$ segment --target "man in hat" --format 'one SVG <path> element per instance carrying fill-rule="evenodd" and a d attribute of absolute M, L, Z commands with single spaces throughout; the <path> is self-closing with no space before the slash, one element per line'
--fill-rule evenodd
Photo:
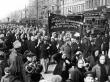
<path fill-rule="evenodd" d="M 11 72 L 13 75 L 18 77 L 18 79 L 22 81 L 23 79 L 22 75 L 22 71 L 23 67 L 22 69 L 23 65 L 23 60 L 22 56 L 20 52 L 21 52 L 21 42 L 17 40 L 13 43 L 13 46 L 14 48 L 9 56 L 9 62 L 8 60 L 9 64 L 9 65 Z"/>
<path fill-rule="evenodd" d="M 23 66 L 23 78 L 24 82 L 31 82 L 31 75 L 28 71 L 28 68 L 25 67 L 28 66 L 31 61 L 32 63 L 32 57 L 35 55 L 31 52 L 28 52 L 26 55 L 27 61 Z"/>
<path fill-rule="evenodd" d="M 33 80 L 40 80 L 37 78 L 37 75 L 40 75 L 40 73 L 42 71 L 43 68 L 42 67 L 38 62 L 35 54 L 31 52 L 27 53 L 27 62 L 23 65 L 23 78 L 24 78 L 24 82 L 34 82 Z M 37 67 L 37 66 L 39 66 Z M 38 77 L 39 77 L 39 76 Z M 36 81 L 37 82 L 37 81 Z"/>
<path fill-rule="evenodd" d="M 95 44 L 97 49 L 99 49 L 101 53 L 101 47 L 101 46 L 103 42 L 102 38 L 100 34 L 98 34 L 96 38 Z"/>
<path fill-rule="evenodd" d="M 96 82 L 95 79 L 94 73 L 92 72 L 86 72 L 85 75 L 84 82 Z"/>
<path fill-rule="evenodd" d="M 65 43 L 66 44 L 62 45 L 61 50 L 62 53 L 66 55 L 67 58 L 71 59 L 71 55 L 73 54 L 71 54 L 72 52 L 71 48 L 72 50 L 71 45 L 71 41 L 70 37 L 66 37 L 65 39 Z"/>
<path fill-rule="evenodd" d="M 28 46 L 30 51 L 35 54 L 36 54 L 37 57 L 39 57 L 39 49 L 36 47 L 38 43 L 38 40 L 33 36 L 31 36 L 31 40 L 30 38 L 28 45 L 30 46 Z"/>
<path fill-rule="evenodd" d="M 41 64 L 43 65 L 43 69 L 44 73 L 47 73 L 49 60 L 49 52 L 50 46 L 48 42 L 48 40 L 49 39 L 45 38 L 40 48 L 40 52 L 41 52 L 40 56 L 41 60 Z"/>

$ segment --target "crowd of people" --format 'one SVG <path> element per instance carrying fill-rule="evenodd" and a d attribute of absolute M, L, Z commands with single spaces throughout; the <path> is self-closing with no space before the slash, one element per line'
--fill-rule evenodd
<path fill-rule="evenodd" d="M 77 33 L 73 35 L 71 32 L 64 32 L 64 31 L 60 33 L 54 32 L 53 31 L 52 36 L 48 36 L 45 30 L 38 29 L 37 27 L 33 27 L 29 28 L 21 25 L 8 24 L 8 25 L 4 24 L 0 25 L 0 78 L 1 82 L 109 82 L 110 80 L 110 63 L 109 40 L 109 36 L 106 32 L 104 35 L 98 34 L 97 34 L 95 38 L 92 33 L 88 36 L 80 37 L 80 34 Z M 48 73 L 48 66 L 53 63 L 57 65 L 56 66 L 53 72 L 53 76 L 50 81 L 47 81 L 44 77 L 43 79 L 42 73 Z"/>

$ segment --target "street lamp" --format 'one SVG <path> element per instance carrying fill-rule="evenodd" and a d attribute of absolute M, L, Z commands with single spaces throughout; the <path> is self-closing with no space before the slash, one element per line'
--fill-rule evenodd
<path fill-rule="evenodd" d="M 48 11 L 48 32 L 49 38 L 51 36 L 50 33 L 51 33 L 50 30 L 50 19 L 51 21 L 50 16 L 51 11 L 49 9 Z"/>
<path fill-rule="evenodd" d="M 11 18 L 7 17 L 8 22 L 11 20 L 9 19 Z"/>

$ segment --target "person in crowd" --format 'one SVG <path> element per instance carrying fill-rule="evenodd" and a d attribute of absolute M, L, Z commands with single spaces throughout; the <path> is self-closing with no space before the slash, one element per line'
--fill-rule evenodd
<path fill-rule="evenodd" d="M 88 57 L 90 54 L 89 50 L 90 48 L 90 42 L 88 38 L 86 37 L 85 36 L 82 40 L 81 45 L 81 50 L 83 53 L 84 58 Z"/>
<path fill-rule="evenodd" d="M 27 71 L 26 66 L 28 66 L 31 61 L 32 63 L 32 56 L 34 56 L 34 54 L 30 52 L 29 51 L 26 55 L 25 53 L 27 60 L 27 61 L 23 66 L 23 76 L 24 82 L 31 82 L 31 75 L 32 74 L 28 73 L 28 69 Z M 30 71 L 30 70 L 29 69 L 29 71 Z"/>
<path fill-rule="evenodd" d="M 50 54 L 52 55 L 56 53 L 57 53 L 57 40 L 56 42 L 54 38 L 51 38 L 51 42 L 50 45 L 51 43 L 50 50 Z"/>
<path fill-rule="evenodd" d="M 58 54 L 55 54 L 53 58 L 54 58 L 54 59 L 57 63 L 57 64 L 53 72 L 54 75 L 61 75 L 62 77 L 63 82 L 64 81 L 68 79 L 69 77 L 69 69 L 70 69 L 72 65 L 70 59 L 67 58 L 67 55 L 60 53 L 56 53 Z"/>
<path fill-rule="evenodd" d="M 38 55 L 38 51 L 36 47 L 35 47 L 37 44 L 38 43 L 35 37 L 33 36 L 31 36 L 31 39 L 29 45 L 29 50 L 34 53 L 35 53 L 38 58 L 39 53 Z"/>
<path fill-rule="evenodd" d="M 25 51 L 28 50 L 27 41 L 27 35 L 26 34 L 22 34 L 20 40 L 22 46 L 21 47 L 21 54 L 24 54 Z"/>
<path fill-rule="evenodd" d="M 107 55 L 108 54 L 109 46 L 109 38 L 107 34 L 105 33 L 104 37 L 103 37 L 102 50 L 103 52 L 104 50 L 104 54 Z"/>
<path fill-rule="evenodd" d="M 21 42 L 17 40 L 13 43 L 14 50 L 13 48 L 9 57 L 8 63 L 9 63 L 10 70 L 13 76 L 14 75 L 15 76 L 22 81 L 23 79 L 22 73 L 23 65 L 23 60 L 21 52 Z"/>
<path fill-rule="evenodd" d="M 47 73 L 48 69 L 49 59 L 49 52 L 50 46 L 48 42 L 48 40 L 45 36 L 43 43 L 42 45 L 41 43 L 40 52 L 41 52 L 40 56 L 41 60 L 41 63 L 43 67 L 43 72 L 46 73 Z"/>
<path fill-rule="evenodd" d="M 90 49 L 89 50 L 90 54 L 94 54 L 94 52 L 96 49 L 95 41 L 93 40 L 91 40 Z"/>
<path fill-rule="evenodd" d="M 77 64 L 77 65 L 72 71 L 71 69 L 69 80 L 70 78 L 70 82 L 84 82 L 84 73 L 86 72 L 84 68 L 84 61 L 82 59 L 78 59 Z"/>
<path fill-rule="evenodd" d="M 89 64 L 91 69 L 92 67 L 93 69 L 93 65 L 94 67 L 97 63 L 99 58 L 99 50 L 95 50 L 92 54 L 85 59 Z"/>
<path fill-rule="evenodd" d="M 71 43 L 73 53 L 71 54 L 73 55 L 78 51 L 78 47 L 77 40 L 73 38 L 71 38 L 72 45 Z"/>
<path fill-rule="evenodd" d="M 7 61 L 4 60 L 4 56 L 2 55 L 0 55 L 0 80 L 1 78 L 5 73 L 4 72 L 5 67 L 9 66 L 8 65 Z"/>
<path fill-rule="evenodd" d="M 55 63 L 53 59 L 53 55 L 57 53 L 58 53 L 57 45 L 57 41 L 53 38 L 52 37 L 50 43 L 50 47 L 49 51 L 50 57 L 49 56 L 50 60 L 50 63 Z"/>
<path fill-rule="evenodd" d="M 1 78 L 1 82 L 15 82 L 15 81 L 16 79 L 11 73 L 9 66 L 8 68 L 7 66 L 4 70 L 5 75 Z M 20 82 L 21 81 L 16 81 L 16 82 Z"/>
<path fill-rule="evenodd" d="M 31 52 L 30 52 L 26 54 L 27 56 L 27 61 L 23 66 L 23 72 L 24 82 L 39 82 L 40 78 L 41 80 L 42 75 L 39 73 L 41 73 L 43 68 L 41 64 L 40 65 L 37 59 L 35 54 Z"/>
<path fill-rule="evenodd" d="M 67 58 L 71 59 L 72 55 L 71 52 L 72 54 L 71 45 L 71 38 L 70 37 L 66 37 L 65 39 L 65 43 L 66 44 L 62 45 L 61 50 L 62 54 L 65 54 Z"/>
<path fill-rule="evenodd" d="M 90 71 L 85 73 L 84 82 L 97 82 L 95 80 L 95 76 L 93 72 Z"/>
<path fill-rule="evenodd" d="M 96 45 L 96 49 L 98 49 L 101 54 L 101 46 L 103 42 L 102 38 L 100 34 L 98 34 L 96 38 L 95 45 Z"/>
<path fill-rule="evenodd" d="M 109 68 L 106 64 L 106 56 L 104 55 L 100 55 L 98 64 L 97 64 L 92 68 L 92 72 L 96 73 L 95 74 L 95 79 L 96 77 L 97 81 L 102 82 L 106 82 L 108 79 L 108 72 Z"/>
<path fill-rule="evenodd" d="M 78 59 L 82 57 L 82 51 L 78 51 L 75 53 L 76 54 L 72 56 L 72 58 L 71 63 L 72 61 L 72 66 L 77 66 L 77 63 Z"/>

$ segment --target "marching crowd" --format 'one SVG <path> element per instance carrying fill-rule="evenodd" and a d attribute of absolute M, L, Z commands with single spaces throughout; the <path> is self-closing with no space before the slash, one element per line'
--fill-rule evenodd
<path fill-rule="evenodd" d="M 104 35 L 98 34 L 94 37 L 93 34 L 88 35 L 90 36 L 85 36 L 79 39 L 80 35 L 76 34 L 76 36 L 72 35 L 72 33 L 68 32 L 63 32 L 59 33 L 53 32 L 51 37 L 46 34 L 46 31 L 41 31 L 36 27 L 29 28 L 19 25 L 11 25 L 13 24 L 6 25 L 2 24 L 4 25 L 0 25 L 0 78 L 1 82 L 109 82 L 110 80 L 110 62 L 109 41 L 109 36 L 106 32 Z M 42 73 L 48 73 L 48 66 L 53 63 L 57 64 L 53 72 L 53 76 L 50 81 L 47 81 L 44 77 L 43 79 Z"/>

